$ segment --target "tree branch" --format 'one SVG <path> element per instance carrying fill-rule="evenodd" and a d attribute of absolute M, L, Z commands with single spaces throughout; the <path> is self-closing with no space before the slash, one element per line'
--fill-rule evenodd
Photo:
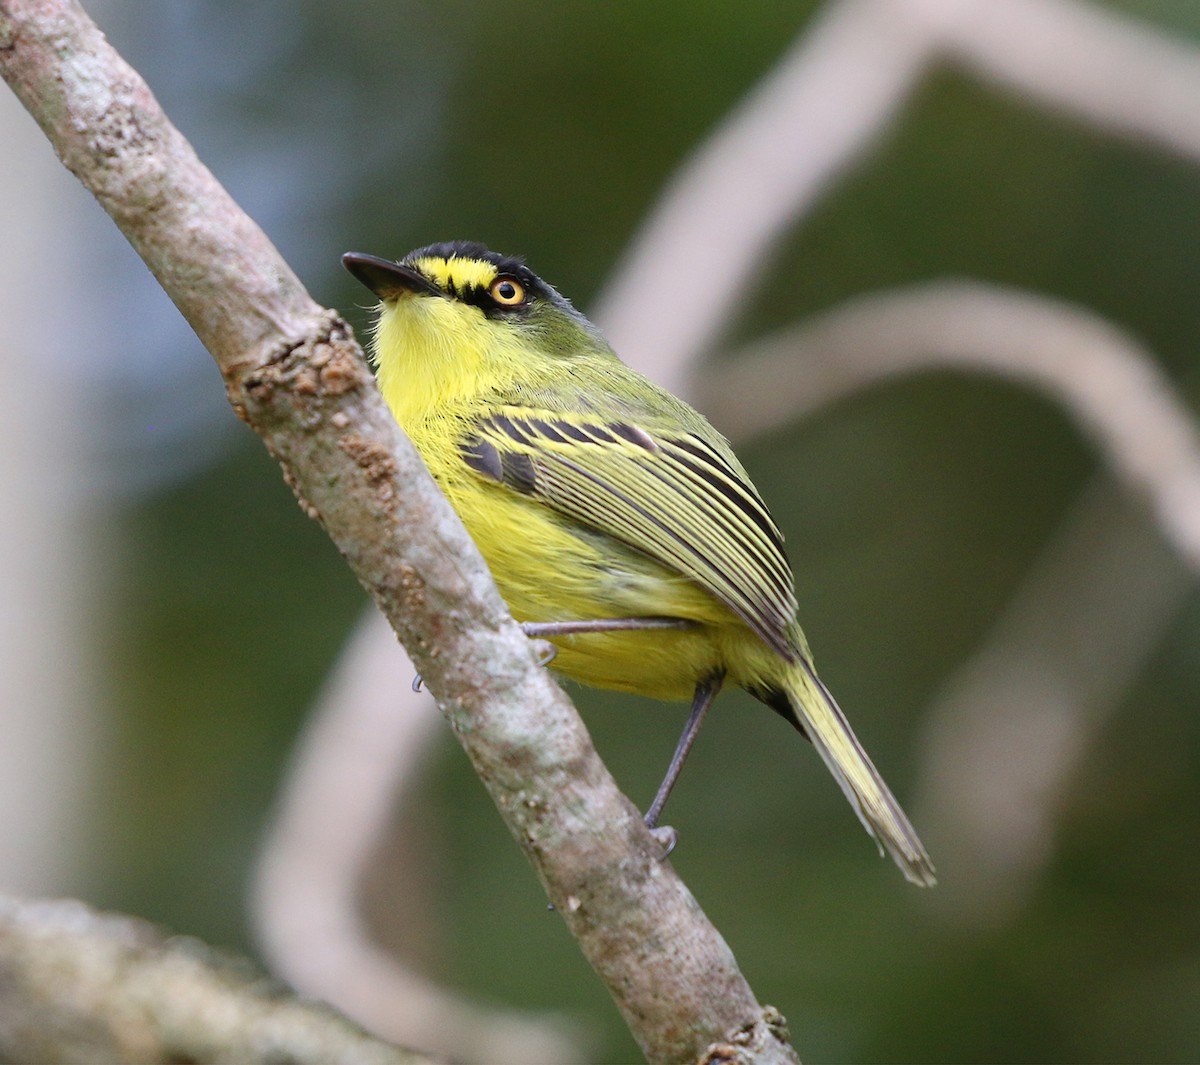
<path fill-rule="evenodd" d="M 379 1036 L 457 1061 L 510 1065 L 565 1065 L 589 1060 L 587 1031 L 563 1017 L 484 1005 L 439 984 L 377 943 L 360 903 L 361 882 L 396 803 L 405 802 L 401 783 L 412 784 L 418 763 L 443 737 L 445 728 L 427 692 L 416 693 L 395 680 L 415 671 L 381 614 L 368 608 L 326 679 L 314 710 L 295 746 L 257 862 L 252 891 L 253 924 L 264 955 L 273 970 L 306 994 L 330 1003 Z M 414 884 L 391 878 L 387 904 L 399 907 L 404 925 L 421 920 Z M 424 854 L 403 854 L 397 864 L 417 870 L 425 864 Z"/>
<path fill-rule="evenodd" d="M 794 1061 L 779 1015 L 758 1005 L 725 944 L 647 834 L 636 809 L 622 796 L 599 760 L 574 709 L 532 655 L 528 643 L 506 612 L 479 554 L 388 412 L 346 324 L 314 303 L 261 231 L 241 212 L 162 113 L 149 90 L 72 0 L 0 0 L 0 71 L 46 132 L 60 157 L 113 217 L 221 367 L 230 401 L 275 456 L 305 510 L 322 524 L 400 636 L 562 917 L 609 988 L 645 1054 L 655 1060 L 694 1060 L 714 1050 L 732 1060 Z"/>
<path fill-rule="evenodd" d="M 359 1065 L 415 1065 L 429 1061 L 425 1056 L 377 1041 L 325 1007 L 298 1000 L 238 959 L 217 954 L 195 941 L 168 937 L 144 921 L 97 913 L 77 902 L 26 902 L 0 897 L 0 1061 L 108 1062 L 235 1061 L 251 1064 L 286 1061 L 301 1065 L 353 1062 Z"/>

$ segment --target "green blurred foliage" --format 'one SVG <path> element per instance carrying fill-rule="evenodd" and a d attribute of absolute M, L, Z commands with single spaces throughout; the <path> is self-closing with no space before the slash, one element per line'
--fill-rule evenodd
<path fill-rule="evenodd" d="M 1194 594 L 1073 783 L 1055 854 L 1026 908 L 993 929 L 961 928 L 935 918 L 939 895 L 917 893 L 879 862 L 813 753 L 773 716 L 737 694 L 724 697 L 700 740 L 670 810 L 683 842 L 673 861 L 734 949 L 760 997 L 785 1011 L 807 1061 L 1195 1060 L 1200 1054 L 1200 920 L 1190 864 L 1200 829 L 1200 727 L 1195 716 L 1200 608 Z M 363 296 L 335 265 L 348 247 L 394 256 L 431 240 L 470 237 L 519 253 L 585 308 L 673 169 L 788 47 L 815 3 L 558 4 L 321 4 L 308 2 L 293 43 L 228 110 L 242 138 L 269 137 L 274 115 L 297 121 L 288 87 L 303 79 L 338 98 L 343 129 L 362 131 L 361 166 L 352 156 L 324 224 L 336 242 L 307 251 L 314 291 L 364 325 Z M 224 462 L 125 512 L 126 570 L 112 606 L 115 699 L 123 712 L 120 772 L 99 803 L 105 860 L 95 899 L 222 943 L 250 947 L 241 893 L 291 739 L 365 599 L 324 536 L 302 516 L 269 461 L 246 432 Z M 1010 383 L 939 372 L 876 387 L 741 452 L 790 540 L 806 625 L 823 671 L 898 794 L 909 795 L 922 708 L 982 638 L 1075 495 L 1098 469 L 1094 452 L 1057 408 Z M 860 293 L 944 275 L 971 276 L 1060 296 L 1103 314 L 1147 343 L 1193 400 L 1200 315 L 1200 169 L 1139 145 L 1106 138 L 946 70 L 931 76 L 882 144 L 780 243 L 771 269 L 734 330 L 745 339 Z M 417 804 L 437 822 L 441 977 L 488 1000 L 584 1014 L 602 1034 L 605 1061 L 629 1060 L 634 1045 L 449 738 Z M 636 801 L 650 798 L 685 710 L 576 690 L 602 755 Z M 1195 40 L 1200 26 L 1191 0 L 1113 4 Z M 390 119 L 415 109 L 433 116 L 419 136 Z M 199 4 L 203 17 L 241 19 L 241 7 Z M 720 282 L 721 250 L 714 247 L 704 282 Z"/>

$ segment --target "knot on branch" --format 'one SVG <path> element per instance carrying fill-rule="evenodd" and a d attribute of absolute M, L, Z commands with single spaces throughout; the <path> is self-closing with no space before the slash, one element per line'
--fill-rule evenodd
<path fill-rule="evenodd" d="M 259 433 L 271 454 L 281 463 L 285 478 L 307 515 L 322 522 L 321 509 L 314 505 L 296 473 L 305 463 L 337 449 L 350 458 L 356 468 L 367 475 L 379 511 L 388 513 L 395 496 L 395 462 L 384 444 L 369 439 L 379 420 L 370 417 L 371 398 L 376 399 L 373 377 L 348 324 L 335 311 L 327 310 L 312 318 L 312 327 L 301 336 L 281 340 L 253 363 L 242 362 L 226 368 L 226 386 L 230 401 L 239 417 Z M 326 480 L 337 481 L 337 462 L 325 469 Z M 320 433 L 325 426 L 333 427 L 334 433 Z"/>
<path fill-rule="evenodd" d="M 790 1035 L 786 1020 L 779 1010 L 772 1006 L 762 1006 L 758 1016 L 744 1025 L 723 1042 L 710 1044 L 697 1060 L 697 1065 L 749 1065 L 766 1061 L 795 1062 L 795 1057 L 790 1045 Z"/>
<path fill-rule="evenodd" d="M 335 311 L 327 310 L 314 320 L 313 328 L 303 336 L 280 341 L 249 369 L 244 363 L 231 367 L 226 382 L 230 399 L 239 417 L 258 430 L 282 420 L 314 430 L 328 414 L 339 429 L 348 423 L 348 416 L 338 419 L 336 410 L 326 410 L 327 402 L 372 385 L 372 377 L 349 326 Z"/>

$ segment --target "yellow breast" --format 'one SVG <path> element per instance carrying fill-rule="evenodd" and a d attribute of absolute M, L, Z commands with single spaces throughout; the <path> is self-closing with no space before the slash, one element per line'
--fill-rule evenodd
<path fill-rule="evenodd" d="M 459 448 L 479 419 L 490 412 L 496 394 L 527 371 L 517 336 L 446 299 L 402 297 L 382 312 L 375 337 L 382 394 L 481 551 L 510 610 L 519 621 L 558 621 L 647 616 L 681 617 L 700 623 L 696 629 L 573 635 L 556 638 L 555 670 L 590 685 L 674 700 L 689 700 L 699 679 L 723 668 L 734 682 L 753 684 L 759 660 L 766 671 L 774 665 L 764 646 L 728 608 L 699 586 L 611 538 L 568 523 L 545 503 L 477 475 L 463 461 Z"/>

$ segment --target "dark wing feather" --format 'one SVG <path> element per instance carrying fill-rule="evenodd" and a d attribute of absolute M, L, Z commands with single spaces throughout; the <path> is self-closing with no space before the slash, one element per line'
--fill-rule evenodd
<path fill-rule="evenodd" d="M 797 613 L 791 574 L 780 533 L 760 497 L 731 456 L 696 432 L 681 431 L 651 432 L 631 422 L 510 407 L 483 418 L 459 449 L 465 463 L 479 474 L 519 492 L 535 496 L 572 521 L 612 537 L 697 582 L 744 619 L 763 640 L 789 660 L 798 653 L 787 631 Z"/>

